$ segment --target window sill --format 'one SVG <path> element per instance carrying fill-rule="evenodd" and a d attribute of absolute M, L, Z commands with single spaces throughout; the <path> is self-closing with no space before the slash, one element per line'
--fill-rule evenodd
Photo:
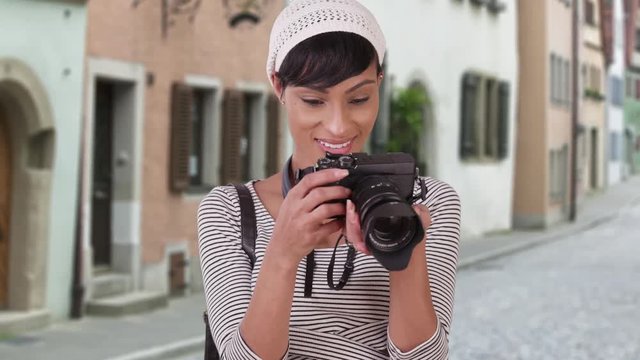
<path fill-rule="evenodd" d="M 490 164 L 497 164 L 501 162 L 507 158 L 503 159 L 502 159 L 491 157 L 472 157 L 468 158 L 460 158 L 461 162 L 467 164 L 471 165 L 473 164 L 477 165 Z"/>
<path fill-rule="evenodd" d="M 210 192 L 214 186 L 204 185 L 200 185 L 202 186 L 194 186 L 190 187 L 182 193 L 182 197 L 187 200 L 194 200 L 192 201 L 200 200 Z"/>
<path fill-rule="evenodd" d="M 568 103 L 567 104 L 558 102 L 551 101 L 551 103 L 550 103 L 553 108 L 560 110 L 564 110 L 570 112 L 571 110 L 571 105 L 572 104 Z"/>

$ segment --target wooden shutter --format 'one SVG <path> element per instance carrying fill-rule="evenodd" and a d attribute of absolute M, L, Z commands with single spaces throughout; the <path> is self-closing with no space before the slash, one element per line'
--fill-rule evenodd
<path fill-rule="evenodd" d="M 190 145 L 192 134 L 192 121 L 193 91 L 191 87 L 180 83 L 176 83 L 172 86 L 171 101 L 171 114 L 170 177 L 170 187 L 172 191 L 177 192 L 183 191 L 187 189 L 190 183 L 189 168 Z"/>
<path fill-rule="evenodd" d="M 463 76 L 462 87 L 461 116 L 461 130 L 460 153 L 461 158 L 464 159 L 472 157 L 477 155 L 477 138 L 476 133 L 477 117 L 479 77 L 474 74 L 467 73 Z"/>
<path fill-rule="evenodd" d="M 499 97 L 498 120 L 498 159 L 504 159 L 508 156 L 509 142 L 510 100 L 510 86 L 508 82 L 501 82 L 499 86 Z"/>
<path fill-rule="evenodd" d="M 169 273 L 170 294 L 175 296 L 176 295 L 184 295 L 187 285 L 185 278 L 185 269 L 188 264 L 185 257 L 185 254 L 181 252 L 177 252 L 170 254 L 169 263 L 170 268 Z"/>
<path fill-rule="evenodd" d="M 221 180 L 223 184 L 243 181 L 241 158 L 241 139 L 245 129 L 244 98 L 244 94 L 239 91 L 230 89 L 225 91 L 223 103 L 223 128 Z"/>
<path fill-rule="evenodd" d="M 277 97 L 273 94 L 269 96 L 267 103 L 267 148 L 266 171 L 268 177 L 278 172 L 280 164 L 280 111 L 280 103 Z"/>

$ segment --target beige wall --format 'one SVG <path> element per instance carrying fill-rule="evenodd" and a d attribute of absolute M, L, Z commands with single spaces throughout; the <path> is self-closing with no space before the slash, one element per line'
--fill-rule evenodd
<path fill-rule="evenodd" d="M 189 75 L 203 75 L 219 79 L 225 88 L 234 88 L 238 81 L 268 84 L 265 71 L 270 26 L 283 5 L 282 1 L 269 1 L 262 21 L 256 26 L 242 25 L 235 29 L 229 28 L 225 11 L 221 1 L 203 1 L 192 24 L 186 16 L 173 16 L 174 22 L 163 39 L 161 23 L 161 1 L 144 1 L 136 8 L 128 1 L 94 0 L 89 3 L 87 45 L 87 56 L 94 58 L 106 58 L 142 64 L 148 75 L 153 75 L 153 83 L 145 86 L 142 197 L 142 254 L 143 264 L 156 263 L 164 260 L 166 246 L 187 240 L 192 257 L 196 254 L 196 211 L 201 195 L 176 195 L 169 191 L 170 89 L 173 82 L 182 81 Z"/>
<path fill-rule="evenodd" d="M 556 0 L 547 0 L 549 7 L 547 12 L 549 21 L 547 23 L 548 32 L 547 37 L 549 46 L 547 50 L 548 54 L 554 53 L 569 61 L 571 68 L 573 63 L 572 48 L 572 8 L 565 5 L 564 2 Z M 548 138 L 546 151 L 547 167 L 549 169 L 550 155 L 550 150 L 560 150 L 563 146 L 567 146 L 569 150 L 567 163 L 570 167 L 571 149 L 571 106 L 558 106 L 551 101 L 551 95 L 546 98 L 548 106 L 547 117 L 548 126 L 546 134 Z M 560 216 L 559 212 L 566 206 L 569 201 L 569 190 L 563 201 L 549 201 L 546 209 L 548 222 L 553 222 Z M 566 168 L 567 178 L 570 182 L 570 168 Z M 551 176 L 548 169 L 547 171 L 546 181 L 549 182 Z M 569 81 L 572 82 L 572 70 L 570 70 Z M 545 195 L 548 200 L 549 189 Z M 547 57 L 547 64 L 551 61 Z M 547 88 L 551 87 L 547 82 Z M 572 86 L 568 87 L 572 92 Z M 568 190 L 570 185 L 566 184 Z M 549 74 L 546 79 L 550 79 Z"/>
<path fill-rule="evenodd" d="M 581 136 L 586 136 L 586 139 L 582 139 L 582 146 L 586 145 L 579 157 L 580 181 L 578 187 L 580 196 L 591 189 L 590 179 L 592 166 L 591 155 L 592 151 L 591 144 L 591 133 L 592 129 L 597 129 L 598 133 L 596 154 L 597 170 L 597 188 L 600 188 L 604 182 L 605 160 L 604 156 L 605 127 L 605 120 L 606 100 L 595 100 L 590 98 L 584 97 L 584 86 L 580 90 L 581 100 L 580 122 L 585 128 L 585 133 Z M 596 27 L 586 24 L 583 20 L 581 23 L 582 42 L 581 53 L 581 64 L 585 64 L 589 66 L 596 66 L 599 70 L 600 94 L 606 94 L 606 70 L 604 66 L 604 58 L 602 50 L 602 40 L 600 30 L 600 12 L 599 6 L 594 6 L 594 16 L 596 23 Z"/>
<path fill-rule="evenodd" d="M 551 63 L 550 58 L 553 53 L 571 62 L 571 22 L 572 16 L 571 9 L 558 0 L 546 0 L 544 1 L 522 1 L 518 3 L 520 74 L 520 90 L 518 106 L 517 155 L 515 168 L 514 225 L 518 227 L 536 227 L 545 226 L 554 219 L 550 214 L 560 212 L 563 203 L 552 204 L 549 199 L 550 185 L 549 154 L 550 150 L 560 149 L 564 145 L 570 145 L 571 125 L 571 106 L 561 106 L 553 103 L 551 97 Z"/>
<path fill-rule="evenodd" d="M 545 156 L 546 142 L 545 134 L 546 130 L 546 110 L 548 94 L 547 78 L 548 64 L 546 29 L 540 26 L 540 20 L 545 18 L 547 3 L 540 1 L 523 1 L 518 4 L 518 22 L 519 26 L 518 43 L 520 66 L 519 81 L 520 87 L 518 103 L 517 141 L 515 166 L 514 209 L 514 222 L 520 222 L 519 218 L 537 217 L 543 213 L 546 205 L 546 199 L 543 195 L 546 191 L 547 186 L 541 179 L 545 178 L 547 169 Z"/>

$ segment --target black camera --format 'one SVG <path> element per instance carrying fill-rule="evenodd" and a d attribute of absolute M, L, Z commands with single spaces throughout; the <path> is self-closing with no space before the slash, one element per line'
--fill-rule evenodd
<path fill-rule="evenodd" d="M 316 165 L 299 171 L 296 177 L 297 182 L 308 173 L 325 169 L 336 168 L 349 170 L 349 175 L 341 180 L 331 185 L 340 185 L 352 190 L 351 198 L 359 216 L 364 239 L 375 258 L 386 268 L 392 271 L 405 269 L 410 259 L 411 253 L 416 244 L 423 239 L 425 232 L 419 217 L 412 207 L 412 203 L 416 199 L 413 194 L 416 180 L 420 182 L 422 199 L 426 197 L 426 188 L 419 177 L 414 158 L 410 154 L 402 153 L 373 154 L 359 153 L 343 155 L 327 153 L 326 157 L 319 159 Z"/>

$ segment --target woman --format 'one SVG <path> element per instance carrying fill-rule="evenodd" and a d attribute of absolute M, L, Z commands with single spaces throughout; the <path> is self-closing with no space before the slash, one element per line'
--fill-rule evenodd
<path fill-rule="evenodd" d="M 239 201 L 234 186 L 217 186 L 201 203 L 198 214 L 199 243 L 206 299 L 214 341 L 223 359 L 447 359 L 459 239 L 460 207 L 458 196 L 449 185 L 431 178 L 424 178 L 428 189 L 426 198 L 415 203 L 414 208 L 422 220 L 427 236 L 413 250 L 408 266 L 402 271 L 388 271 L 372 257 L 363 240 L 359 220 L 352 202 L 334 201 L 349 198 L 351 190 L 340 186 L 326 186 L 346 176 L 345 170 L 324 170 L 307 175 L 283 197 L 282 183 L 292 177 L 293 170 L 311 166 L 327 152 L 342 154 L 361 151 L 374 125 L 378 110 L 385 45 L 384 37 L 373 15 L 355 0 L 302 0 L 294 2 L 282 11 L 272 30 L 267 71 L 275 92 L 286 110 L 295 147 L 289 166 L 269 178 L 248 183 L 256 209 L 257 235 L 254 267 L 241 246 Z M 357 250 L 351 275 L 343 289 L 335 290 L 327 286 L 326 272 L 337 240 L 337 264 L 344 263 L 352 245 Z M 314 253 L 312 292 L 304 294 L 309 253 Z"/>

